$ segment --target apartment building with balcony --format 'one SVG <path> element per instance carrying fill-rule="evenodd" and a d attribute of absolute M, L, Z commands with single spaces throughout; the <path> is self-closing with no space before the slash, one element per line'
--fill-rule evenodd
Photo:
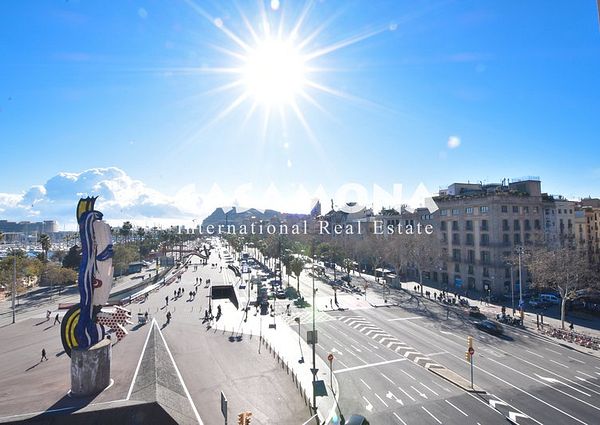
<path fill-rule="evenodd" d="M 518 268 L 510 266 L 507 261 L 516 248 L 544 239 L 544 205 L 541 190 L 541 181 L 537 178 L 528 178 L 521 180 L 491 184 L 455 183 L 443 190 L 434 199 L 440 209 L 433 214 L 441 244 L 441 263 L 439 268 L 431 273 L 432 280 L 447 285 L 449 291 L 471 289 L 497 295 L 510 293 L 512 285 L 518 290 L 519 284 Z M 525 268 L 523 270 L 524 289 L 529 280 Z"/>
<path fill-rule="evenodd" d="M 554 195 L 542 194 L 544 218 L 544 235 L 545 243 L 552 246 L 559 246 L 567 241 L 571 241 L 575 235 L 575 216 L 577 204 L 573 201 L 570 201 L 559 195 Z"/>
<path fill-rule="evenodd" d="M 575 214 L 575 236 L 580 248 L 586 255 L 592 269 L 600 272 L 600 199 L 590 198 L 585 198 L 577 203 Z"/>

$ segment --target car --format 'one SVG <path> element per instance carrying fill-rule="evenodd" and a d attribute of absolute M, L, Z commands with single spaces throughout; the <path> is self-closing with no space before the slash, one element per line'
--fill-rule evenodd
<path fill-rule="evenodd" d="M 539 297 L 541 301 L 548 304 L 557 305 L 561 303 L 561 299 L 557 296 L 553 294 L 540 294 L 540 297 Z"/>
<path fill-rule="evenodd" d="M 504 332 L 502 325 L 494 321 L 487 319 L 489 320 L 484 320 L 476 323 L 475 326 L 479 329 L 486 332 L 496 335 L 502 335 Z"/>
<path fill-rule="evenodd" d="M 286 299 L 287 297 L 286 292 L 284 290 L 280 289 L 276 291 L 275 295 L 277 299 Z"/>
<path fill-rule="evenodd" d="M 352 414 L 349 418 L 345 423 L 345 425 L 367 425 L 371 424 L 369 422 L 364 416 L 360 415 Z"/>

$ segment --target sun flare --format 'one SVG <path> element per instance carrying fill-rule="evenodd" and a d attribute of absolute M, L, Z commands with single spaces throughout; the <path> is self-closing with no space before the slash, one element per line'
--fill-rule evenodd
<path fill-rule="evenodd" d="M 260 103 L 269 106 L 288 105 L 294 102 L 296 97 L 302 92 L 306 82 L 305 78 L 306 68 L 304 58 L 296 47 L 289 41 L 266 39 L 258 43 L 256 47 L 249 51 L 242 69 L 242 79 L 249 95 Z"/>

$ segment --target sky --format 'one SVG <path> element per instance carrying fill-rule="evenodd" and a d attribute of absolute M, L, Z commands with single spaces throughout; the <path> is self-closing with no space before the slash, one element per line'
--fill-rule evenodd
<path fill-rule="evenodd" d="M 431 193 L 456 181 L 493 181 L 539 175 L 544 191 L 572 198 L 600 195 L 600 34 L 596 1 L 426 1 L 422 0 L 208 1 L 28 1 L 6 0 L 0 5 L 0 219 L 20 220 L 57 219 L 64 227 L 74 223 L 74 211 L 79 195 L 101 195 L 96 205 L 111 221 L 130 219 L 149 226 L 165 220 L 200 220 L 221 204 L 308 213 L 316 197 L 326 202 L 352 184 L 360 185 L 371 198 L 376 186 L 391 192 L 394 184 L 403 186 L 403 197 L 409 198 L 421 183 Z"/>

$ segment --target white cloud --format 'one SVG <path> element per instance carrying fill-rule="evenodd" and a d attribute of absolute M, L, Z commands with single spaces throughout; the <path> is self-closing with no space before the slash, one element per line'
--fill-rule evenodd
<path fill-rule="evenodd" d="M 460 138 L 457 136 L 450 136 L 448 139 L 447 144 L 448 148 L 453 149 L 457 148 L 460 146 L 461 142 Z"/>

